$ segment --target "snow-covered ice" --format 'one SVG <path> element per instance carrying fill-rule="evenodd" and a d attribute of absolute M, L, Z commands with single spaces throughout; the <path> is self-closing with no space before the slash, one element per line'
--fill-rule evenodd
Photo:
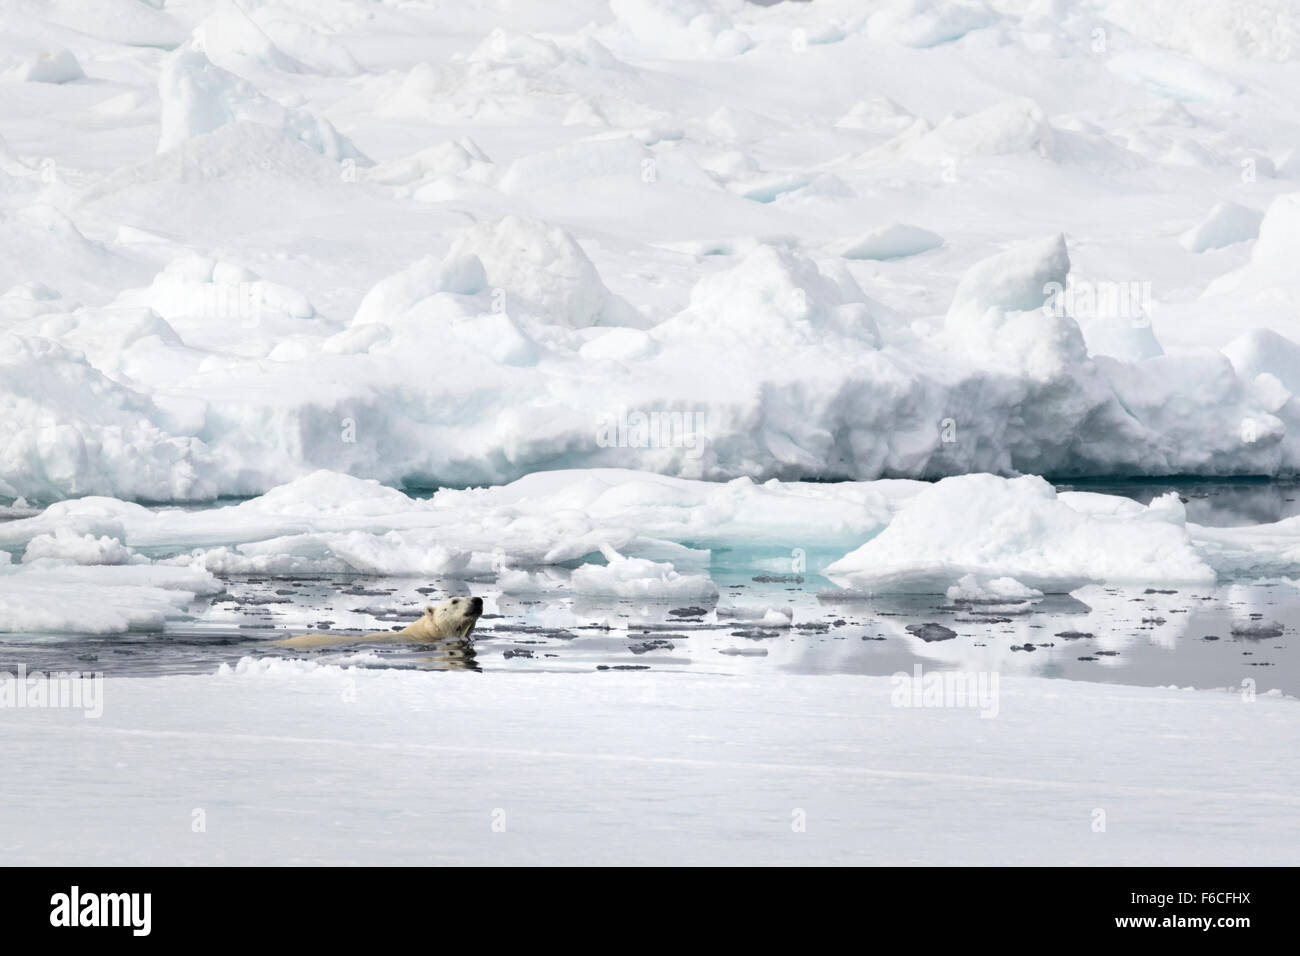
<path fill-rule="evenodd" d="M 0 743 L 22 770 L 7 786 L 0 832 L 10 863 L 345 864 L 401 863 L 738 864 L 1294 864 L 1298 811 L 1294 700 L 1262 695 L 1249 704 L 1236 693 L 1137 688 L 1016 678 L 999 682 L 997 718 L 987 719 L 974 707 L 910 706 L 912 687 L 887 677 L 785 676 L 753 679 L 606 673 L 575 681 L 559 675 L 422 674 L 263 659 L 212 676 L 106 680 L 101 718 L 86 720 L 78 710 L 11 710 L 0 723 Z M 1104 832 L 1094 828 L 1098 808 L 1106 812 Z"/>
<path fill-rule="evenodd" d="M 707 479 L 928 477 L 979 471 L 1065 475 L 1287 474 L 1300 465 L 1294 384 L 1223 358 L 1238 336 L 1268 331 L 1294 343 L 1296 210 L 1295 13 L 1288 4 L 1204 3 L 1179 12 L 1175 27 L 1140 4 L 886 3 L 867 10 L 845 0 L 763 7 L 732 0 L 625 0 L 517 10 L 507 25 L 491 5 L 446 10 L 333 3 L 312 14 L 292 4 L 196 0 L 156 7 L 66 0 L 34 14 L 2 14 L 0 150 L 0 489 L 46 501 L 92 493 L 170 502 L 259 493 L 320 468 L 421 486 L 503 483 L 544 468 L 618 466 Z M 699 440 L 605 439 L 610 420 L 627 413 L 691 416 Z"/>
<path fill-rule="evenodd" d="M 1091 583 L 1156 586 L 1203 585 L 1295 573 L 1300 563 L 1300 516 L 1251 526 L 1213 527 L 1188 522 L 1184 504 L 1171 492 L 1146 505 L 1110 494 L 1057 490 L 1035 475 L 1012 479 L 988 475 L 957 476 L 934 483 L 900 480 L 837 483 L 709 482 L 611 469 L 539 472 L 507 485 L 464 490 L 445 489 L 418 499 L 372 480 L 321 471 L 240 503 L 201 509 L 151 508 L 128 501 L 92 496 L 55 503 L 36 514 L 0 523 L 0 549 L 23 561 L 43 558 L 92 567 L 144 562 L 155 567 L 190 567 L 220 574 L 356 574 L 466 577 L 503 572 L 510 592 L 571 588 L 593 594 L 678 598 L 716 596 L 714 585 L 694 571 L 709 565 L 711 548 L 804 549 L 834 556 L 813 568 L 849 589 L 873 593 L 978 593 L 1022 597 L 1038 592 L 1064 593 Z M 578 564 L 574 576 L 528 573 Z"/>

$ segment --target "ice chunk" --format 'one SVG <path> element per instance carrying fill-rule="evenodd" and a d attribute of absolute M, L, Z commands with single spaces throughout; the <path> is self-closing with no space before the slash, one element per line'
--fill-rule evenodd
<path fill-rule="evenodd" d="M 629 305 L 606 288 L 592 263 L 574 239 L 566 231 L 542 221 L 511 215 L 496 221 L 482 223 L 471 228 L 455 240 L 445 261 L 452 263 L 478 259 L 488 283 L 505 293 L 501 305 L 506 313 L 522 312 L 558 324 L 576 328 L 598 325 L 632 325 L 640 323 Z"/>
<path fill-rule="evenodd" d="M 584 358 L 594 360 L 629 361 L 647 358 L 658 352 L 659 347 L 652 337 L 645 332 L 636 329 L 620 328 L 612 328 L 589 340 L 580 347 L 580 353 Z"/>
<path fill-rule="evenodd" d="M 1300 193 L 1291 193 L 1276 197 L 1268 208 L 1259 225 L 1258 239 L 1252 251 L 1251 264 L 1258 269 L 1282 272 L 1294 268 L 1296 250 L 1300 243 Z"/>
<path fill-rule="evenodd" d="M 624 556 L 607 545 L 601 545 L 606 564 L 585 563 L 571 572 L 558 569 L 546 568 L 533 572 L 517 569 L 506 569 L 500 573 L 497 583 L 505 594 L 570 593 L 593 597 L 608 597 L 643 600 L 713 600 L 719 593 L 708 574 L 680 574 L 671 563 Z"/>
<path fill-rule="evenodd" d="M 160 630 L 166 621 L 184 618 L 187 606 L 199 595 L 220 593 L 222 586 L 216 578 L 201 569 L 164 567 L 150 564 L 132 564 L 81 566 L 46 560 L 16 565 L 0 562 L 0 632 L 44 632 L 86 634 L 113 634 L 136 630 Z"/>
<path fill-rule="evenodd" d="M 1043 592 L 1026 586 L 1014 578 L 1006 577 L 982 579 L 972 574 L 964 576 L 958 580 L 957 584 L 947 589 L 946 596 L 951 601 L 994 603 L 1001 601 L 1026 601 L 1043 597 Z"/>
<path fill-rule="evenodd" d="M 1070 261 L 1063 235 L 1022 243 L 1006 251 L 982 260 L 966 272 L 958 286 L 949 309 L 949 319 L 984 315 L 990 309 L 1006 312 L 1026 312 L 1040 309 L 1048 299 L 1050 283 L 1064 284 L 1070 269 Z"/>
<path fill-rule="evenodd" d="M 1251 381 L 1263 373 L 1273 376 L 1293 395 L 1300 395 L 1300 345 L 1271 330 L 1265 329 L 1255 329 L 1232 340 L 1222 351 L 1228 358 L 1239 375 Z"/>
<path fill-rule="evenodd" d="M 364 171 L 363 178 L 369 181 L 390 185 L 411 186 L 445 177 L 464 177 L 477 181 L 487 181 L 495 167 L 471 139 L 467 137 L 459 141 L 447 141 L 426 148 L 412 155 L 380 163 Z"/>
<path fill-rule="evenodd" d="M 107 493 L 129 498 L 202 499 L 216 496 L 221 468 L 204 442 L 196 438 L 170 434 L 166 417 L 149 398 L 106 377 L 80 355 L 44 338 L 0 334 L 0 403 L 7 411 L 0 419 L 0 475 L 30 498 L 47 500 L 75 494 Z"/>
<path fill-rule="evenodd" d="M 918 138 L 908 151 L 909 158 L 928 163 L 941 163 L 961 158 L 1010 154 L 1035 154 L 1052 159 L 1056 151 L 1052 128 L 1042 107 L 1032 99 L 1020 98 L 997 103 L 969 116 L 954 118 Z"/>
<path fill-rule="evenodd" d="M 1077 510 L 1059 498 L 1050 484 L 1038 477 L 1004 479 L 989 475 L 971 475 L 945 479 L 910 500 L 881 533 L 856 550 L 829 565 L 825 573 L 842 586 L 870 592 L 941 593 L 970 574 L 983 578 L 1013 578 L 1025 586 L 1046 592 L 1068 591 L 1089 582 L 1128 583 L 1214 583 L 1215 573 L 1196 551 L 1185 524 L 1185 513 L 1176 498 L 1159 502 L 1138 515 L 1122 518 Z"/>
<path fill-rule="evenodd" d="M 505 555 L 511 568 L 520 569 L 583 559 L 609 545 L 622 555 L 681 566 L 698 565 L 708 556 L 698 546 L 739 540 L 788 553 L 792 542 L 814 540 L 830 547 L 848 548 L 881 529 L 900 503 L 927 486 L 911 481 L 828 484 L 693 481 L 614 469 L 539 472 L 506 486 L 462 490 L 442 489 L 430 499 L 415 499 L 382 484 L 329 471 L 316 471 L 247 501 L 212 509 L 156 511 L 113 499 L 90 497 L 55 503 L 36 516 L 0 523 L 0 548 L 21 548 L 36 537 L 64 528 L 79 535 L 112 536 L 130 547 L 169 550 L 216 547 L 212 567 L 225 569 L 281 566 L 322 571 L 352 567 L 453 567 L 441 558 L 428 565 L 421 553 L 441 549 L 463 555 Z M 176 560 L 207 565 L 209 555 L 186 553 Z"/>
<path fill-rule="evenodd" d="M 874 14 L 869 21 L 869 32 L 874 38 L 917 48 L 929 48 L 959 40 L 970 32 L 991 26 L 996 16 L 984 6 L 950 2 L 946 0 L 904 0 Z"/>
<path fill-rule="evenodd" d="M 729 619 L 754 624 L 766 628 L 786 629 L 791 626 L 794 615 L 793 608 L 789 606 L 771 607 L 717 607 L 716 612 L 719 620 Z"/>
<path fill-rule="evenodd" d="M 1023 243 L 979 262 L 967 271 L 958 286 L 945 319 L 945 333 L 949 340 L 974 354 L 1012 360 L 1032 374 L 1056 374 L 1064 367 L 1082 362 L 1087 355 L 1084 340 L 1076 322 L 1059 307 L 1059 299 L 1049 301 L 1055 291 L 1058 296 L 1066 287 L 1070 263 L 1063 235 Z"/>
<path fill-rule="evenodd" d="M 266 67 L 291 73 L 303 72 L 303 65 L 280 49 L 252 18 L 249 14 L 231 0 L 218 0 L 212 11 L 193 31 L 195 45 L 214 62 L 231 69 L 238 69 L 250 62 Z"/>
<path fill-rule="evenodd" d="M 744 32 L 735 28 L 727 13 L 727 6 L 714 0 L 610 0 L 610 8 L 616 19 L 613 35 L 617 43 L 643 55 L 655 55 L 673 57 L 693 57 L 703 55 L 730 57 L 744 52 L 753 46 L 753 40 Z"/>
<path fill-rule="evenodd" d="M 1252 304 L 1267 305 L 1276 300 L 1281 289 L 1295 286 L 1295 249 L 1300 246 L 1300 192 L 1278 195 L 1268 207 L 1259 225 L 1258 237 L 1251 249 L 1250 261 L 1242 267 L 1218 277 L 1206 287 L 1203 298 L 1231 295 L 1235 298 L 1233 308 L 1241 308 L 1243 299 Z"/>
<path fill-rule="evenodd" d="M 848 259 L 863 259 L 886 260 L 913 256 L 942 245 L 944 240 L 939 234 L 908 224 L 894 223 L 874 230 L 838 245 L 838 254 Z"/>
<path fill-rule="evenodd" d="M 876 95 L 855 104 L 846 114 L 836 121 L 835 126 L 848 129 L 862 129 L 893 136 L 912 124 L 916 117 L 893 101 L 882 95 Z"/>
<path fill-rule="evenodd" d="M 394 576 L 419 576 L 450 575 L 465 569 L 470 558 L 468 553 L 441 546 L 427 533 L 394 531 L 381 535 L 355 531 L 343 532 L 308 533 L 247 543 L 234 548 L 216 548 L 170 559 L 169 564 L 199 567 L 218 574 L 263 574 L 337 573 Z"/>
<path fill-rule="evenodd" d="M 163 317 L 177 317 L 198 313 L 219 314 L 253 320 L 272 314 L 295 319 L 307 319 L 315 315 L 315 309 L 301 292 L 261 279 L 256 273 L 234 264 L 197 256 L 185 256 L 174 260 L 156 277 L 148 293 L 148 301 Z M 242 296 L 248 301 L 225 309 L 214 309 L 210 306 L 224 296 L 236 300 Z M 243 316 L 242 309 L 248 309 L 251 313 Z"/>
<path fill-rule="evenodd" d="M 538 221 L 509 216 L 499 221 L 477 225 L 461 235 L 441 261 L 429 255 L 377 284 L 363 300 L 353 319 L 353 327 L 377 323 L 464 322 L 456 330 L 460 340 L 506 364 L 527 365 L 536 360 L 536 346 L 525 326 L 536 323 L 576 328 L 600 324 L 621 325 L 640 321 L 627 304 L 606 289 L 590 260 L 570 235 L 560 229 Z M 467 297 L 464 301 L 452 301 L 451 296 Z"/>
<path fill-rule="evenodd" d="M 57 340 L 65 347 L 78 350 L 87 357 L 96 368 L 127 383 L 143 369 L 137 367 L 137 362 L 175 361 L 177 352 L 185 349 L 174 327 L 148 308 L 120 308 L 98 309 L 80 308 L 73 311 L 53 316 L 41 322 L 38 329 L 43 336 Z"/>
<path fill-rule="evenodd" d="M 854 341 L 868 348 L 876 347 L 879 333 L 865 296 L 846 272 L 837 276 L 826 275 L 813 260 L 787 249 L 765 244 L 755 247 L 733 268 L 703 276 L 693 289 L 688 310 L 655 328 L 655 335 L 664 338 L 677 334 L 741 337 L 749 341 L 770 343 L 823 342 L 829 337 Z"/>
<path fill-rule="evenodd" d="M 215 65 L 201 50 L 188 46 L 177 49 L 166 58 L 159 76 L 159 94 L 162 102 L 161 131 L 157 151 L 163 153 L 176 148 L 189 139 L 231 123 L 251 121 L 280 130 L 334 161 L 351 160 L 360 165 L 370 165 L 371 161 L 328 122 L 302 109 L 285 107 L 264 95 L 249 82 Z"/>
<path fill-rule="evenodd" d="M 14 79 L 46 83 L 61 84 L 83 79 L 86 75 L 76 57 L 68 50 L 63 49 L 50 53 L 43 53 L 29 59 L 8 71 L 8 75 Z"/>
<path fill-rule="evenodd" d="M 53 534 L 38 535 L 29 540 L 22 559 L 24 563 L 46 559 L 54 559 L 80 565 L 117 565 L 147 561 L 122 544 L 119 539 L 106 536 L 96 537 L 92 534 L 79 535 L 65 527 L 58 527 Z"/>
<path fill-rule="evenodd" d="M 625 557 L 608 546 L 602 546 L 601 551 L 607 561 L 606 565 L 585 564 L 574 571 L 570 579 L 570 585 L 575 593 L 626 598 L 660 600 L 667 599 L 684 600 L 717 598 L 718 591 L 708 574 L 692 575 L 679 574 L 670 563 Z"/>
<path fill-rule="evenodd" d="M 609 121 L 600 108 L 598 104 L 588 99 L 580 99 L 573 104 L 566 113 L 563 120 L 563 126 L 609 126 Z"/>
<path fill-rule="evenodd" d="M 1263 214 L 1256 210 L 1231 202 L 1220 202 L 1213 207 L 1204 219 L 1179 237 L 1180 245 L 1192 252 L 1198 253 L 1253 239 L 1258 236 Z"/>
<path fill-rule="evenodd" d="M 481 261 L 473 254 L 455 254 L 441 261 L 432 256 L 426 256 L 399 272 L 382 280 L 371 289 L 363 299 L 352 321 L 354 327 L 397 321 L 430 297 L 442 292 L 467 295 L 473 295 L 484 291 L 488 285 Z"/>
<path fill-rule="evenodd" d="M 1152 41 L 1159 46 L 1182 51 L 1198 59 L 1232 64 L 1242 60 L 1283 61 L 1292 59 L 1300 49 L 1300 15 L 1287 0 L 1264 0 L 1250 3 L 1188 2 L 1184 0 L 1151 0 L 1138 4 L 1112 0 L 1103 6 L 1102 16 L 1135 36 Z"/>

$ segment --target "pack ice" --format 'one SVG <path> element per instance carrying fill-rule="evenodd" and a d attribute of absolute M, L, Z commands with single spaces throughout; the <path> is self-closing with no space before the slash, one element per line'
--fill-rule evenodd
<path fill-rule="evenodd" d="M 323 468 L 400 486 L 501 484 L 541 469 L 615 467 L 709 480 L 930 478 L 974 472 L 1068 475 L 1283 474 L 1297 469 L 1295 251 L 1300 222 L 1293 86 L 1296 16 L 1288 4 L 1204 4 L 1166 19 L 1173 5 L 884 2 L 866 10 L 846 0 L 762 7 L 731 0 L 622 0 L 530 9 L 503 25 L 491 5 L 463 5 L 453 32 L 436 11 L 330 2 L 313 13 L 292 4 L 204 2 L 162 6 L 64 0 L 34 14 L 5 11 L 0 57 L 0 494 L 43 503 L 90 493 L 163 502 L 258 494 Z M 657 415 L 691 434 L 611 427 Z"/>
<path fill-rule="evenodd" d="M 1281 474 L 1295 471 L 1300 354 L 1292 298 L 1300 205 L 1278 92 L 1287 89 L 1295 17 L 1285 6 L 1198 8 L 1186 30 L 1115 3 L 1069 11 L 995 3 L 755 6 L 732 2 L 622 0 L 526 14 L 506 28 L 489 9 L 467 9 L 456 37 L 434 15 L 380 7 L 358 22 L 341 2 L 313 15 L 280 4 L 108 9 L 68 0 L 36 18 L 4 14 L 7 98 L 0 147 L 0 494 L 46 514 L 5 528 L 15 581 L 41 559 L 90 569 L 170 560 L 218 572 L 470 573 L 497 566 L 507 587 L 708 596 L 701 555 L 712 541 L 809 541 L 844 554 L 826 568 L 848 589 L 935 589 L 1007 578 L 1033 590 L 1099 580 L 1200 581 L 1249 569 L 1285 572 L 1289 530 L 1254 539 L 1187 526 L 1175 501 L 1143 509 L 1054 494 L 1040 479 L 957 478 L 928 489 L 869 481 L 968 474 Z M 209 500 L 222 495 L 262 496 L 214 515 L 152 514 L 126 502 Z M 346 475 L 394 486 L 499 486 L 481 492 L 442 490 L 428 506 Z M 662 527 L 626 517 L 669 500 L 691 527 Z M 940 61 L 946 71 L 934 92 L 907 82 L 909 70 Z M 798 479 L 853 479 L 816 495 Z M 585 558 L 584 574 L 538 571 Z M 775 500 L 798 520 L 756 515 Z"/>
<path fill-rule="evenodd" d="M 708 573 L 714 548 L 747 548 L 761 561 L 786 563 L 793 550 L 834 556 L 808 566 L 850 594 L 914 593 L 1016 598 L 1068 592 L 1087 585 L 1206 586 L 1242 579 L 1293 576 L 1300 561 L 1300 518 L 1241 528 L 1208 528 L 1187 521 L 1183 504 L 1172 493 L 1145 505 L 1108 494 L 1058 491 L 1036 475 L 1007 479 L 991 475 L 954 476 L 933 484 L 909 480 L 827 483 L 692 480 L 614 469 L 540 472 L 504 486 L 463 490 L 447 489 L 420 500 L 378 483 L 323 470 L 240 503 L 199 510 L 151 507 L 94 495 L 52 504 L 39 513 L 0 523 L 0 554 L 15 557 L 1 568 L 0 629 L 40 630 L 56 619 L 75 631 L 83 600 L 70 601 L 29 619 L 28 612 L 59 581 L 125 589 L 139 584 L 180 618 L 192 597 L 221 589 L 214 574 L 355 574 L 479 579 L 488 574 L 506 594 L 561 593 L 656 600 L 717 600 L 718 590 Z M 112 617 L 124 631 L 140 623 Z"/>

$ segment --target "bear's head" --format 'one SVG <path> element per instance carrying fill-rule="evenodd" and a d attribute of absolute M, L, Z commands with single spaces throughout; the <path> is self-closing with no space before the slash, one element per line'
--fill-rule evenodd
<path fill-rule="evenodd" d="M 435 606 L 426 606 L 424 615 L 433 636 L 444 638 L 454 638 L 465 639 L 469 637 L 483 611 L 483 603 L 480 597 L 459 596 L 450 598 Z"/>

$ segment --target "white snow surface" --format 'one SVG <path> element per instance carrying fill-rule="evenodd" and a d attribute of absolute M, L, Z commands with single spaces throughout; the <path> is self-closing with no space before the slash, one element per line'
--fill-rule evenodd
<path fill-rule="evenodd" d="M 47 865 L 142 864 L 991 864 L 1294 865 L 1297 861 L 1300 777 L 1295 759 L 1297 701 L 1279 696 L 1121 686 L 1003 677 L 992 719 L 969 707 L 899 707 L 891 677 L 807 676 L 726 677 L 605 673 L 588 675 L 422 673 L 263 659 L 207 676 L 105 680 L 100 718 L 86 719 L 77 709 L 11 709 L 0 723 L 0 745 L 22 772 L 7 783 L 0 833 L 10 863 Z M 1104 833 L 1093 828 L 1098 807 L 1106 813 Z"/>
<path fill-rule="evenodd" d="M 571 4 L 422 4 L 60 1 L 6 5 L 0 21 L 0 496 L 46 502 L 90 494 L 168 502 L 261 493 L 322 468 L 417 487 L 501 484 L 541 469 L 621 467 L 699 479 L 938 477 L 956 474 L 1280 474 L 1300 467 L 1296 378 L 1261 371 L 1233 340 L 1269 334 L 1290 349 L 1299 340 L 1300 152 L 1298 13 L 1290 2 L 1033 3 L 1005 0 L 784 3 L 768 7 L 727 0 L 584 0 Z M 1043 286 L 1070 287 L 1061 309 Z M 1141 287 L 1137 302 L 1107 292 Z"/>

